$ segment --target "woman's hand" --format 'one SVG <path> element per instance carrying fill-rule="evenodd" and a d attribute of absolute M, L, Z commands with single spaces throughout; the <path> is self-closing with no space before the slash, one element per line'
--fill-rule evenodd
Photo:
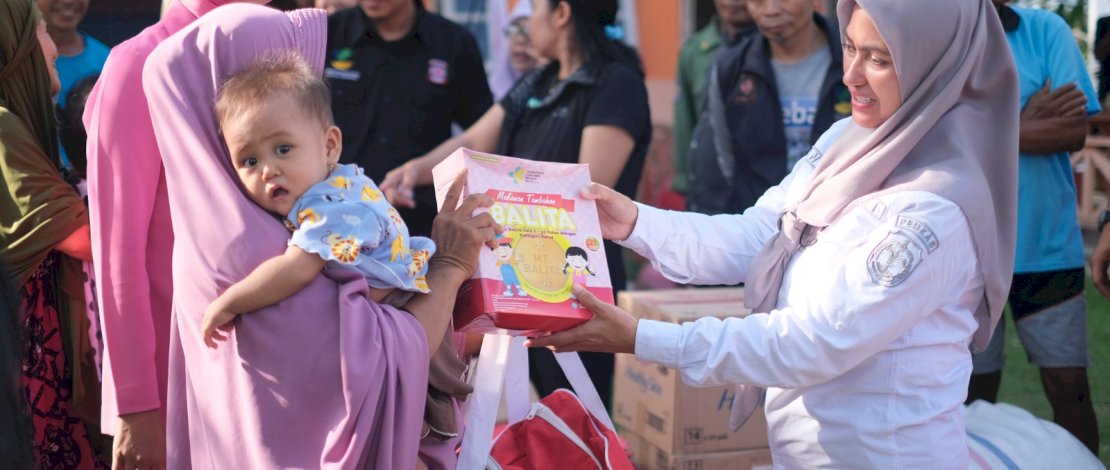
<path fill-rule="evenodd" d="M 638 216 L 638 208 L 631 199 L 616 191 L 603 185 L 594 183 L 581 191 L 580 196 L 586 199 L 596 201 L 603 238 L 611 240 L 621 241 L 627 239 L 635 226 Z"/>
<path fill-rule="evenodd" d="M 416 183 L 418 181 L 419 171 L 416 164 L 410 161 L 388 172 L 379 185 L 379 189 L 384 193 L 388 201 L 395 206 L 410 208 L 414 208 L 416 205 L 413 194 Z"/>
<path fill-rule="evenodd" d="M 573 292 L 579 302 L 594 314 L 593 318 L 575 328 L 546 336 L 530 339 L 525 342 L 526 347 L 545 347 L 555 352 L 580 351 L 623 353 L 633 354 L 635 350 L 637 319 L 619 307 L 602 302 L 587 289 L 579 285 L 573 285 Z"/>
<path fill-rule="evenodd" d="M 119 417 L 118 426 L 113 445 L 113 470 L 129 470 L 133 469 L 154 470 L 162 470 L 166 468 L 166 446 L 164 429 L 158 409 L 127 414 Z"/>
<path fill-rule="evenodd" d="M 469 277 L 476 267 L 482 244 L 496 249 L 495 237 L 503 230 L 493 219 L 488 212 L 473 214 L 476 209 L 492 207 L 494 200 L 485 194 L 475 194 L 468 196 L 459 206 L 458 202 L 465 184 L 466 172 L 464 171 L 454 180 L 445 197 L 441 210 L 433 222 L 431 237 L 436 245 L 436 252 L 429 262 L 435 264 L 445 264 L 458 269 L 465 277 Z"/>

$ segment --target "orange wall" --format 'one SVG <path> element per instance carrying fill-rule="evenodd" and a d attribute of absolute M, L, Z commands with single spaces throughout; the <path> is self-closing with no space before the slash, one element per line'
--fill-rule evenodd
<path fill-rule="evenodd" d="M 680 0 L 635 0 L 638 18 L 639 47 L 644 63 L 646 75 L 650 78 L 674 79 L 681 42 L 680 22 L 682 17 Z"/>

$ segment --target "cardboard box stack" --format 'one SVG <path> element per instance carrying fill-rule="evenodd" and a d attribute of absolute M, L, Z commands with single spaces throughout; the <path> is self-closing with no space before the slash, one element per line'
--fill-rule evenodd
<path fill-rule="evenodd" d="M 678 371 L 654 364 L 638 361 L 633 355 L 617 355 L 613 407 L 613 420 L 633 451 L 633 461 L 640 470 L 712 470 L 717 469 L 758 470 L 771 468 L 771 458 L 768 446 L 766 420 L 761 409 L 739 430 L 732 433 L 728 424 L 731 405 L 735 395 L 734 385 L 726 385 L 700 388 L 684 384 Z M 621 292 L 618 299 L 619 305 L 638 318 L 681 323 L 709 316 L 721 318 L 745 316 L 750 312 L 743 307 L 743 288 L 716 288 Z"/>

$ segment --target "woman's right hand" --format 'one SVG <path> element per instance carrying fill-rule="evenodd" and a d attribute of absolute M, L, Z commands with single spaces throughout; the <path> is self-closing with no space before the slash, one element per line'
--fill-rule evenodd
<path fill-rule="evenodd" d="M 596 204 L 603 238 L 610 240 L 622 241 L 628 238 L 635 226 L 638 216 L 638 207 L 630 198 L 610 188 L 600 184 L 594 183 L 581 191 L 580 196 L 589 200 L 594 200 Z"/>
<path fill-rule="evenodd" d="M 410 208 L 415 208 L 416 205 L 413 194 L 416 183 L 419 175 L 419 171 L 416 164 L 412 160 L 388 172 L 379 185 L 379 189 L 384 193 L 388 201 L 395 206 Z"/>
<path fill-rule="evenodd" d="M 118 426 L 113 445 L 113 470 L 141 469 L 162 470 L 166 468 L 166 441 L 164 429 L 158 409 L 121 415 L 118 421 Z"/>
<path fill-rule="evenodd" d="M 495 238 L 502 230 L 501 226 L 495 222 L 488 212 L 473 214 L 476 209 L 492 207 L 494 200 L 485 194 L 473 194 L 467 197 L 460 206 L 458 202 L 465 184 L 466 172 L 464 171 L 453 182 L 444 199 L 441 210 L 434 220 L 431 235 L 436 245 L 436 252 L 430 262 L 436 264 L 446 264 L 458 269 L 467 277 L 474 272 L 482 245 L 488 246 L 492 249 L 496 248 Z"/>

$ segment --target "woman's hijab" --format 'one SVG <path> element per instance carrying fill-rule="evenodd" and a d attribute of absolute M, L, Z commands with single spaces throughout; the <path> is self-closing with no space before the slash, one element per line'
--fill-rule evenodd
<path fill-rule="evenodd" d="M 277 304 L 237 318 L 231 339 L 216 351 L 205 348 L 198 329 L 205 308 L 226 288 L 247 275 L 262 262 L 285 251 L 289 234 L 280 221 L 251 202 L 240 189 L 212 110 L 221 80 L 267 55 L 295 51 L 318 73 L 322 73 L 326 35 L 326 16 L 323 10 L 301 10 L 285 13 L 256 5 L 236 4 L 218 8 L 159 44 L 145 65 L 143 81 L 164 166 L 175 240 L 173 256 L 174 322 L 171 333 L 167 442 L 169 468 L 218 468 L 230 462 L 244 468 L 415 468 L 427 383 L 428 359 L 425 334 L 417 321 L 405 312 L 368 302 L 366 279 L 354 272 L 336 271 L 332 280 L 320 276 L 301 292 Z"/>
<path fill-rule="evenodd" d="M 761 313 L 775 309 L 785 267 L 808 226 L 819 230 L 835 222 L 863 200 L 883 193 L 912 190 L 928 191 L 956 202 L 968 220 L 986 292 L 974 315 L 979 324 L 971 342 L 975 349 L 985 348 L 1004 307 L 1012 276 L 1016 231 L 1016 216 L 1019 90 L 1015 66 L 1004 31 L 990 0 L 932 0 L 924 3 L 896 0 L 840 0 L 837 9 L 842 37 L 856 5 L 868 12 L 892 54 L 903 99 L 902 105 L 888 120 L 873 130 L 852 123 L 826 153 L 798 204 L 787 208 L 781 222 L 782 231 L 766 245 L 754 261 L 748 285 L 746 304 Z"/>
<path fill-rule="evenodd" d="M 522 75 L 512 67 L 510 46 L 511 38 L 506 38 L 500 43 L 504 45 L 497 58 L 489 79 L 491 91 L 496 101 L 504 96 Z M 517 20 L 530 17 L 532 13 L 531 0 L 518 0 L 496 34 L 502 34 Z"/>
<path fill-rule="evenodd" d="M 23 0 L 1 0 L 0 5 L 0 74 L 0 105 L 23 119 L 34 134 L 45 154 L 53 159 L 57 157 L 56 127 L 54 119 L 50 75 L 36 33 L 42 16 L 32 2 Z"/>
<path fill-rule="evenodd" d="M 0 203 L 0 252 L 8 266 L 17 285 L 23 285 L 55 246 L 87 222 L 87 215 L 80 197 L 60 176 L 58 164 L 57 130 L 54 118 L 49 71 L 36 34 L 41 17 L 33 2 L 26 0 L 0 0 L 0 169 L 2 184 Z"/>

